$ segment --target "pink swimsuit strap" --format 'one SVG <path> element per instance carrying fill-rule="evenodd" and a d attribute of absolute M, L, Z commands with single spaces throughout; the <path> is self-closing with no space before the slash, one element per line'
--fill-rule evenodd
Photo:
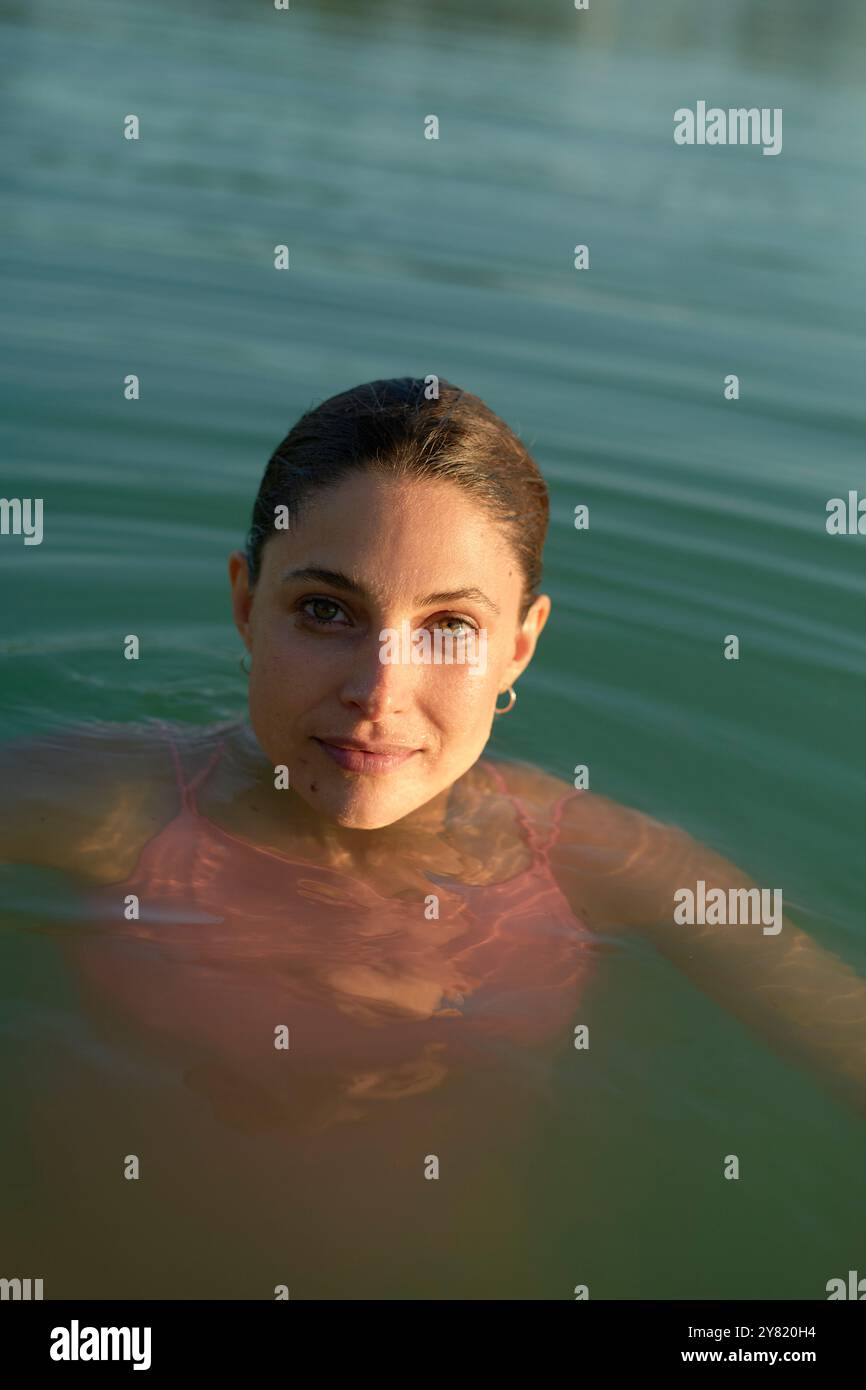
<path fill-rule="evenodd" d="M 582 795 L 579 790 L 568 790 L 554 803 L 552 823 L 548 834 L 544 837 L 538 833 L 521 799 L 511 793 L 501 772 L 492 762 L 485 762 L 500 792 L 510 800 L 534 858 L 549 865 L 548 854 L 558 835 L 564 806 L 570 799 Z M 184 807 L 192 814 L 200 817 L 196 799 L 196 792 L 210 774 L 221 758 L 226 743 L 223 737 L 205 765 L 190 779 L 185 778 L 181 762 L 175 742 L 166 731 L 165 736 L 171 750 L 175 768 L 177 783 Z"/>
<path fill-rule="evenodd" d="M 566 802 L 582 794 L 580 790 L 568 790 L 554 802 L 552 822 L 549 832 L 545 837 L 539 834 L 521 799 L 509 791 L 505 780 L 498 768 L 491 761 L 486 764 L 501 792 L 511 801 L 518 819 L 534 857 L 541 860 L 549 867 L 548 853 L 558 837 L 564 806 Z"/>
<path fill-rule="evenodd" d="M 224 749 L 225 739 L 221 739 L 218 746 L 205 766 L 192 778 L 186 780 L 175 742 L 166 731 L 165 737 L 171 751 L 175 769 L 177 784 L 181 794 L 183 806 L 194 815 L 199 816 L 195 793 L 220 760 Z"/>

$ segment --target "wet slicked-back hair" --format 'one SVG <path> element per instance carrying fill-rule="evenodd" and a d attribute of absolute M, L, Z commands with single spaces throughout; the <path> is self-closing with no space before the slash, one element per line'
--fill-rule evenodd
<path fill-rule="evenodd" d="M 477 397 L 440 378 L 437 398 L 427 399 L 427 379 L 406 377 L 370 382 L 335 395 L 303 414 L 269 459 L 255 502 L 246 549 L 251 586 L 258 582 L 263 547 L 274 533 L 275 508 L 286 507 L 289 527 L 294 527 L 307 499 L 358 471 L 371 471 L 397 479 L 416 478 L 451 481 L 484 506 L 492 520 L 503 528 L 525 580 L 519 619 L 523 619 L 541 584 L 543 548 L 549 520 L 548 490 L 534 460 L 513 431 Z"/>

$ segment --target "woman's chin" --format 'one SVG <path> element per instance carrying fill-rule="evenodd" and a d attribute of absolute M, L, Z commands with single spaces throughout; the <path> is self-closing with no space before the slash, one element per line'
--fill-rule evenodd
<path fill-rule="evenodd" d="M 425 803 L 430 794 L 416 786 L 398 785 L 400 774 L 388 776 L 355 776 L 336 769 L 312 769 L 308 760 L 265 751 L 265 755 L 274 767 L 282 766 L 290 769 L 289 786 L 295 798 L 304 804 L 314 816 L 346 829 L 375 830 L 390 826 Z"/>
<path fill-rule="evenodd" d="M 344 816 L 341 816 L 337 821 L 341 828 L 372 831 L 382 829 L 394 824 L 403 817 L 399 814 L 391 813 L 371 814 L 360 817 L 348 813 Z"/>
<path fill-rule="evenodd" d="M 304 798 L 308 805 L 321 817 L 344 829 L 371 830 L 382 829 L 395 823 L 415 810 L 424 800 L 416 796 L 395 794 L 396 788 L 387 794 L 380 790 L 369 787 L 357 787 L 348 789 L 344 787 L 324 788 L 321 779 L 316 779 L 318 783 L 316 795 Z"/>

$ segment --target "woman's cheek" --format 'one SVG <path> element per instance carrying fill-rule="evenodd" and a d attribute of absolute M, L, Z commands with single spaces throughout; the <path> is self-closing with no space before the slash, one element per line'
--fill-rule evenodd
<path fill-rule="evenodd" d="M 490 669 L 480 670 L 467 665 L 445 665 L 431 668 L 437 691 L 442 699 L 450 704 L 459 701 L 459 706 L 453 711 L 458 719 L 470 711 L 486 712 L 493 701 L 499 684 L 496 672 Z"/>

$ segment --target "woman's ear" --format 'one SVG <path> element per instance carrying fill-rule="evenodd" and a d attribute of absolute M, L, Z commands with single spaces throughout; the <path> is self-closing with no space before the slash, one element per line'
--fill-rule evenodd
<path fill-rule="evenodd" d="M 508 684 L 513 683 L 524 671 L 533 657 L 537 641 L 548 619 L 551 609 L 551 601 L 548 595 L 540 595 L 534 600 L 517 632 L 513 658 L 506 672 Z"/>
<path fill-rule="evenodd" d="M 253 599 L 253 593 L 249 584 L 249 572 L 247 558 L 243 551 L 235 550 L 229 557 L 228 570 L 232 594 L 232 608 L 235 625 L 246 646 L 250 648 L 249 620 Z"/>

